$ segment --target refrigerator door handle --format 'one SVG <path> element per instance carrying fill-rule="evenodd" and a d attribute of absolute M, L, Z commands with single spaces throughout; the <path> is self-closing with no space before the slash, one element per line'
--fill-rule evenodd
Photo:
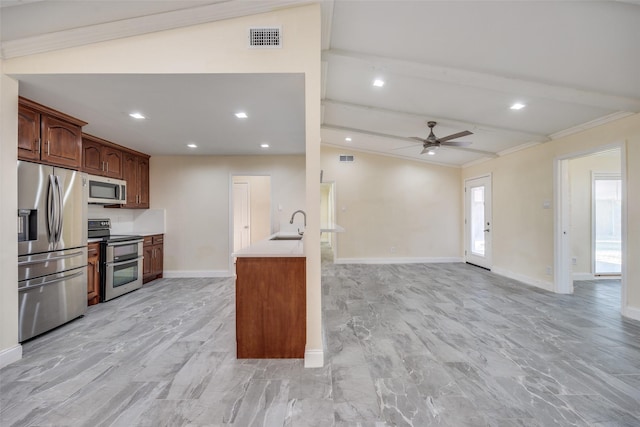
<path fill-rule="evenodd" d="M 35 288 L 53 284 L 68 280 L 74 278 L 78 277 L 84 274 L 84 271 L 80 271 L 73 274 L 66 276 L 60 277 L 47 281 L 46 281 L 32 285 L 28 285 L 18 288 L 19 292 L 26 291 Z"/>
<path fill-rule="evenodd" d="M 58 223 L 56 237 L 56 242 L 59 243 L 61 239 L 62 235 L 63 221 L 63 189 L 60 181 L 60 177 L 56 176 L 55 178 L 57 190 L 58 202 L 57 213 L 58 219 Z"/>
<path fill-rule="evenodd" d="M 48 233 L 47 238 L 50 243 L 55 243 L 55 229 L 57 222 L 57 220 L 55 216 L 56 212 L 55 205 L 55 191 L 55 179 L 53 175 L 49 175 L 49 182 L 47 200 L 47 231 Z"/>
<path fill-rule="evenodd" d="M 83 255 L 83 251 L 78 251 L 80 252 L 75 252 L 55 257 L 47 258 L 35 259 L 37 260 L 20 261 L 18 262 L 18 266 L 23 266 L 40 264 L 72 258 Z"/>

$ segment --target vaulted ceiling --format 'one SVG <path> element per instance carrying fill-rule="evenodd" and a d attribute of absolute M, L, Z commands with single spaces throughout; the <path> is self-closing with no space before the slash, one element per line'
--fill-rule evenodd
<path fill-rule="evenodd" d="M 551 1 L 332 1 L 322 1 L 323 33 L 322 144 L 453 166 L 461 166 L 490 158 L 628 115 L 640 112 L 640 1 L 600 1 L 578 2 Z M 112 1 L 1 1 L 1 52 L 5 58 L 130 35 L 263 12 L 278 8 L 310 3 L 306 1 Z M 233 139 L 241 154 L 259 153 L 256 138 L 291 139 L 283 151 L 299 152 L 304 146 L 299 129 L 285 132 L 275 116 L 272 124 L 253 122 L 254 129 L 240 134 L 220 123 L 226 139 Z M 440 137 L 467 130 L 474 133 L 458 140 L 471 143 L 465 148 L 441 146 L 433 157 L 422 153 L 422 144 L 409 137 L 427 137 L 427 120 L 438 121 L 434 131 Z M 68 76 L 24 76 L 24 94 L 43 102 L 57 98 L 58 78 L 72 79 Z M 121 140 L 137 129 L 123 119 L 116 134 L 114 123 L 93 121 L 85 115 L 91 133 Z M 98 107 L 120 112 L 123 102 L 145 104 L 143 86 L 140 91 L 130 90 Z M 291 97 L 282 100 L 281 108 L 300 109 L 299 78 L 282 76 L 280 84 L 290 84 Z M 187 154 L 174 140 L 161 144 L 156 137 L 154 146 L 134 147 L 153 154 Z M 90 92 L 86 87 L 64 104 L 66 111 L 96 100 L 80 98 Z M 177 75 L 174 87 L 212 84 L 222 76 L 209 75 L 196 82 L 181 82 Z M 226 106 L 248 101 L 234 98 L 234 90 L 218 100 Z M 218 154 L 221 148 L 203 141 L 201 154 Z M 194 108 L 215 108 L 204 103 L 196 89 L 192 95 Z M 270 109 L 268 101 L 256 98 L 252 108 Z M 130 76 L 119 76 L 119 84 L 126 85 Z M 509 109 L 515 102 L 526 106 L 519 110 Z M 376 78 L 385 81 L 382 87 L 372 86 Z M 191 114 L 188 108 L 175 114 Z"/>

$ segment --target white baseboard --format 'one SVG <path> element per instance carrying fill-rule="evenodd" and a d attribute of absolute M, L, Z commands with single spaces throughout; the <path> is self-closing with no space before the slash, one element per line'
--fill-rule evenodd
<path fill-rule="evenodd" d="M 22 357 L 22 345 L 18 344 L 14 346 L 0 351 L 0 368 L 4 367 L 21 359 Z"/>
<path fill-rule="evenodd" d="M 458 263 L 463 262 L 463 258 L 459 257 L 393 257 L 389 258 L 338 258 L 334 260 L 334 264 L 404 264 L 427 263 Z"/>
<path fill-rule="evenodd" d="M 622 311 L 622 315 L 631 319 L 640 321 L 640 308 L 636 307 L 628 306 L 628 305 L 624 307 Z"/>
<path fill-rule="evenodd" d="M 320 368 L 324 366 L 324 353 L 323 349 L 306 349 L 304 359 L 304 368 Z"/>
<path fill-rule="evenodd" d="M 232 277 L 235 275 L 227 270 L 210 270 L 212 271 L 202 270 L 193 271 L 177 270 L 169 271 L 165 270 L 163 273 L 163 278 L 221 278 Z"/>
<path fill-rule="evenodd" d="M 491 271 L 499 275 L 522 282 L 528 285 L 543 289 L 554 293 L 554 286 L 553 282 L 549 282 L 533 278 L 523 275 L 504 269 L 497 267 L 492 267 Z"/>
<path fill-rule="evenodd" d="M 595 276 L 593 274 L 589 273 L 574 273 L 576 272 L 572 273 L 572 279 L 580 281 L 581 280 L 595 280 Z"/>

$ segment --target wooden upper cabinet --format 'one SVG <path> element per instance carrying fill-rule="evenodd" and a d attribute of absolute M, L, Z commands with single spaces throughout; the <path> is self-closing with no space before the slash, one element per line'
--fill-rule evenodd
<path fill-rule="evenodd" d="M 149 196 L 149 162 L 148 158 L 140 157 L 138 159 L 138 192 L 139 196 L 138 201 L 139 208 L 144 208 L 148 209 L 150 207 Z"/>
<path fill-rule="evenodd" d="M 19 98 L 18 143 L 18 159 L 29 160 L 79 170 L 82 164 L 82 127 L 87 123 L 24 98 Z"/>
<path fill-rule="evenodd" d="M 18 112 L 18 158 L 25 160 L 40 160 L 40 113 L 33 109 L 20 104 Z"/>
<path fill-rule="evenodd" d="M 122 179 L 123 175 L 123 152 L 112 145 L 116 144 L 94 137 L 90 135 L 84 134 L 82 138 L 82 171 L 96 175 L 115 178 Z"/>

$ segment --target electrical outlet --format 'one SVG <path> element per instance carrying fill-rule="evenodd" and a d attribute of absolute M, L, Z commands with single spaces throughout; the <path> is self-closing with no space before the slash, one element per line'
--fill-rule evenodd
<path fill-rule="evenodd" d="M 552 268 L 551 266 L 547 266 L 546 269 L 546 274 L 548 275 L 552 275 Z"/>
<path fill-rule="evenodd" d="M 577 257 L 572 257 L 571 260 L 572 261 L 572 265 L 577 265 Z"/>
<path fill-rule="evenodd" d="M 397 247 L 393 246 L 390 248 L 390 252 L 392 253 L 396 253 L 396 248 Z"/>

